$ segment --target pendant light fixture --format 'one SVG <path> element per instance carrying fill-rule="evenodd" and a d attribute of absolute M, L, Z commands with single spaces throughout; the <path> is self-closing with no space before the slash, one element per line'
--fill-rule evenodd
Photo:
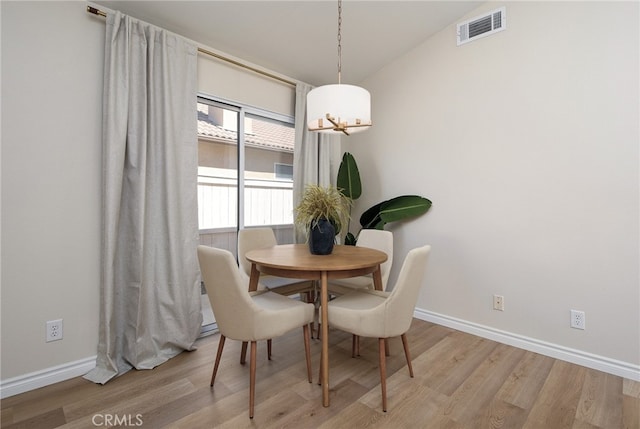
<path fill-rule="evenodd" d="M 307 95 L 307 123 L 309 131 L 314 131 L 330 133 L 344 133 L 345 135 L 366 130 L 372 125 L 371 116 L 370 93 L 365 89 L 357 86 L 341 84 L 341 52 L 342 0 L 338 0 L 338 83 L 318 87 L 310 91 Z"/>

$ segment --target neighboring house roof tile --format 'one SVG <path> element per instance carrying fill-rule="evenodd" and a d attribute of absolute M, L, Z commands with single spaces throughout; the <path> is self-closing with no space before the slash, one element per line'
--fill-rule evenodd
<path fill-rule="evenodd" d="M 293 152 L 295 131 L 293 127 L 279 125 L 268 121 L 258 120 L 253 120 L 251 133 L 245 133 L 245 144 L 249 146 L 265 148 L 283 151 Z M 234 144 L 237 140 L 237 132 L 235 131 L 226 129 L 219 125 L 214 124 L 209 117 L 207 111 L 198 104 L 198 135 L 204 137 L 226 141 Z"/>

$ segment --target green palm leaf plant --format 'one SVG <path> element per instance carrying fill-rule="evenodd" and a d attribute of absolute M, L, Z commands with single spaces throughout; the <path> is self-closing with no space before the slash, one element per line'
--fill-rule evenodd
<path fill-rule="evenodd" d="M 362 188 L 358 167 L 354 157 L 349 152 L 345 152 L 338 170 L 337 183 L 337 187 L 343 195 L 352 201 L 357 199 L 361 196 Z M 350 227 L 350 214 L 352 204 L 349 205 L 349 219 L 347 226 L 345 240 L 345 244 L 350 245 L 355 245 L 356 241 L 356 237 L 349 231 Z"/>
<path fill-rule="evenodd" d="M 360 217 L 361 229 L 384 229 L 385 224 L 419 216 L 427 212 L 430 208 L 432 203 L 429 199 L 415 195 L 402 195 L 379 203 L 366 210 Z M 352 201 L 360 197 L 362 192 L 362 187 L 359 172 L 356 161 L 352 154 L 345 152 L 340 165 L 337 178 L 337 187 L 343 195 Z M 350 245 L 356 245 L 357 238 L 349 231 L 350 227 L 350 221 L 347 225 L 347 233 L 345 237 L 345 244 Z M 350 219 L 350 213 L 351 205 L 349 205 L 349 221 Z"/>
<path fill-rule="evenodd" d="M 356 200 L 361 196 L 362 188 L 358 167 L 354 157 L 348 152 L 344 152 L 339 169 L 337 179 L 337 186 L 344 195 L 352 200 Z"/>
<path fill-rule="evenodd" d="M 384 201 L 373 206 L 364 212 L 359 219 L 363 229 L 384 229 L 385 224 L 413 217 L 419 216 L 427 212 L 433 203 L 428 199 L 420 196 L 412 195 L 404 195 Z"/>

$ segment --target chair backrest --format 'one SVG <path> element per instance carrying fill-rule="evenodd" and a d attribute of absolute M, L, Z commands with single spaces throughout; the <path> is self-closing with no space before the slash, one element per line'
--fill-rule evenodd
<path fill-rule="evenodd" d="M 362 229 L 359 234 L 356 245 L 358 246 L 371 248 L 385 252 L 388 256 L 387 260 L 380 267 L 382 280 L 383 290 L 387 290 L 387 284 L 393 260 L 393 235 L 390 231 L 371 229 Z"/>
<path fill-rule="evenodd" d="M 385 337 L 392 337 L 404 334 L 409 329 L 418 297 L 420 288 L 422 286 L 426 270 L 426 266 L 431 247 L 432 246 L 427 245 L 413 249 L 408 253 L 404 261 L 396 283 L 385 303 Z"/>
<path fill-rule="evenodd" d="M 274 233 L 271 228 L 249 228 L 247 229 L 243 229 L 238 232 L 238 258 L 239 264 L 243 272 L 248 276 L 250 276 L 251 264 L 245 257 L 246 253 L 251 250 L 269 247 L 277 245 L 277 241 Z"/>
<path fill-rule="evenodd" d="M 253 315 L 258 309 L 257 305 L 252 301 L 248 291 L 248 284 L 241 277 L 234 256 L 227 250 L 200 245 L 197 249 L 199 263 L 202 276 L 218 327 L 222 335 L 229 338 L 239 340 L 250 338 L 253 330 Z"/>

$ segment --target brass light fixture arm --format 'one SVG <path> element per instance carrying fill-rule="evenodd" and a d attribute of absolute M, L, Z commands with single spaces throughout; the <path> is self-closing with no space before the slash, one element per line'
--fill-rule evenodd
<path fill-rule="evenodd" d="M 356 118 L 356 124 L 350 125 L 345 124 L 347 123 L 340 123 L 336 121 L 334 117 L 327 113 L 326 118 L 333 126 L 333 131 L 341 131 L 346 135 L 350 135 L 347 130 L 348 128 L 367 127 L 371 124 L 362 124 L 360 120 Z M 322 121 L 323 120 L 319 120 L 318 127 L 314 128 L 309 128 L 309 131 L 318 131 L 325 130 L 328 128 L 323 126 Z"/>

